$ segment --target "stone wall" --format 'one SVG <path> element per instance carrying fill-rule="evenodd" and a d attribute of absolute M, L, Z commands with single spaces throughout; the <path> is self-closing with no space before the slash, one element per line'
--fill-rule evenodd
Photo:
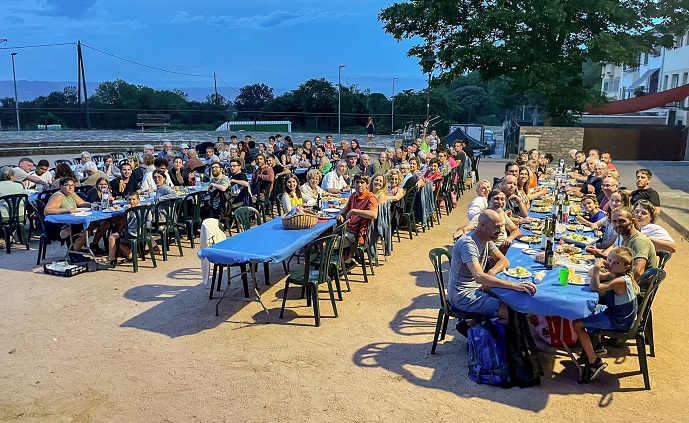
<path fill-rule="evenodd" d="M 568 127 L 554 127 L 524 126 L 520 128 L 520 136 L 523 137 L 530 135 L 534 135 L 539 137 L 538 146 L 538 150 L 546 153 L 551 153 L 554 157 L 556 162 L 561 157 L 570 160 L 568 152 L 571 148 L 582 149 L 584 142 L 584 128 Z M 521 141 L 522 146 L 524 141 Z"/>

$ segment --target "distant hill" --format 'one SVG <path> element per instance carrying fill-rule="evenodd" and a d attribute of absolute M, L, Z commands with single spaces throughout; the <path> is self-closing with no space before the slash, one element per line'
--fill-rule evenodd
<path fill-rule="evenodd" d="M 74 81 L 33 81 L 17 80 L 17 87 L 18 96 L 20 101 L 29 101 L 34 99 L 39 96 L 46 95 L 54 91 L 62 91 L 64 87 L 78 84 Z M 214 93 L 214 87 L 181 87 L 180 89 L 188 94 L 190 100 L 205 101 L 207 95 Z M 0 98 L 9 97 L 14 97 L 14 92 L 13 81 L 0 81 Z M 238 90 L 223 86 L 225 87 L 218 86 L 218 93 L 222 95 L 227 99 L 234 100 L 238 94 Z M 88 94 L 92 94 L 99 84 L 99 82 L 87 82 L 87 86 Z M 276 97 L 288 91 L 283 89 L 273 89 Z M 155 89 L 173 89 L 170 87 L 151 87 Z"/>

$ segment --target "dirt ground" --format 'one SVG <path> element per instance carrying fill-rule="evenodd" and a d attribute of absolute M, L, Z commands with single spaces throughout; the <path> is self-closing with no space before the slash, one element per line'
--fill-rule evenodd
<path fill-rule="evenodd" d="M 66 278 L 44 275 L 41 267 L 35 266 L 37 240 L 32 241 L 31 252 L 15 246 L 10 256 L 0 252 L 0 420 L 27 422 L 213 422 L 311 421 L 344 422 L 399 421 L 586 421 L 627 422 L 633 420 L 661 422 L 689 421 L 686 353 L 689 340 L 686 324 L 686 307 L 689 295 L 680 275 L 689 274 L 689 255 L 677 232 L 669 230 L 680 248 L 666 266 L 669 276 L 659 290 L 654 306 L 656 357 L 648 359 L 652 389 L 645 392 L 634 347 L 610 348 L 607 370 L 591 385 L 577 385 L 577 371 L 564 353 L 543 347 L 542 362 L 546 373 L 540 387 L 504 389 L 472 383 L 467 377 L 466 340 L 456 332 L 452 319 L 446 340 L 439 345 L 435 357 L 430 352 L 438 305 L 437 288 L 428 254 L 429 249 L 450 244 L 452 231 L 466 220 L 465 210 L 474 193 L 461 197 L 459 207 L 438 226 L 414 239 L 395 242 L 393 255 L 379 267 L 366 285 L 360 276 L 353 276 L 352 289 L 338 305 L 339 318 L 334 318 L 328 301 L 321 301 L 323 320 L 320 329 L 313 326 L 312 310 L 298 296 L 298 289 L 290 290 L 285 319 L 278 319 L 285 278 L 281 265 L 271 265 L 271 287 L 260 286 L 270 316 L 254 301 L 245 301 L 239 284 L 235 282 L 215 317 L 215 301 L 208 301 L 208 287 L 200 283 L 199 260 L 185 241 L 184 257 L 173 256 L 154 269 L 147 260 L 134 275 L 129 266 Z M 48 262 L 60 258 L 64 250 L 54 244 L 48 247 Z M 485 165 L 483 176 L 491 175 L 490 165 Z"/>

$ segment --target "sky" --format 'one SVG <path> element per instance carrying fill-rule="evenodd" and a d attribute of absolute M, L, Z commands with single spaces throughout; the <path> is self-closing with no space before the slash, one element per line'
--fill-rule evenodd
<path fill-rule="evenodd" d="M 15 63 L 17 80 L 38 81 L 77 81 L 77 58 L 75 45 L 34 48 L 17 48 L 23 46 L 77 42 L 135 62 L 172 71 L 202 76 L 190 76 L 158 71 L 129 63 L 88 48 L 83 48 L 86 79 L 91 83 L 121 78 L 128 82 L 158 88 L 213 87 L 213 71 L 218 73 L 218 87 L 231 86 L 236 96 L 239 87 L 262 82 L 279 92 L 294 89 L 310 78 L 325 78 L 337 84 L 339 65 L 347 66 L 341 70 L 342 83 L 389 95 L 392 91 L 392 78 L 396 77 L 395 92 L 407 89 L 423 89 L 427 83 L 416 58 L 408 58 L 405 53 L 415 42 L 408 40 L 399 43 L 383 30 L 377 14 L 393 1 L 367 0 L 241 0 L 226 1 L 194 0 L 3 0 L 0 4 L 0 40 L 0 48 L 7 47 L 11 50 L 0 50 L 0 81 L 12 81 L 11 52 L 17 52 Z M 0 97 L 13 96 L 13 92 L 3 88 Z"/>

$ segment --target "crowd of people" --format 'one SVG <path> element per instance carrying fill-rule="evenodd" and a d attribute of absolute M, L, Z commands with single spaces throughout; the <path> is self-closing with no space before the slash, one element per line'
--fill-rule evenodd
<path fill-rule="evenodd" d="M 652 171 L 644 168 L 636 170 L 636 190 L 620 188 L 620 176 L 612 162 L 610 153 L 592 149 L 587 153 L 572 149 L 571 154 L 571 171 L 566 175 L 577 183 L 566 188 L 567 195 L 581 198 L 581 215 L 577 217 L 578 222 L 595 229 L 599 240 L 584 249 L 596 258 L 594 265 L 589 274 L 591 281 L 590 288 L 600 294 L 600 306 L 591 316 L 572 322 L 584 351 L 581 360 L 583 364 L 582 382 L 586 383 L 596 378 L 607 365 L 596 353 L 588 332 L 597 329 L 628 331 L 636 318 L 638 288 L 637 283 L 646 270 L 658 266 L 657 249 L 675 253 L 676 244 L 666 230 L 655 223 L 661 208 L 659 194 L 650 186 Z M 507 315 L 507 306 L 489 291 L 495 286 L 534 294 L 538 287 L 531 282 L 513 282 L 495 277 L 497 273 L 509 267 L 510 263 L 505 254 L 515 240 L 522 235 L 520 226 L 531 221 L 528 212 L 532 201 L 547 193 L 549 189 L 538 186 L 538 180 L 548 176 L 547 164 L 552 161 L 552 156 L 533 150 L 520 152 L 517 162 L 508 162 L 504 168 L 504 175 L 491 183 L 487 179 L 476 183 L 476 197 L 468 207 L 467 224 L 458 228 L 454 235 L 448 301 L 452 308 L 458 311 L 504 319 Z M 466 336 L 467 330 L 476 322 L 460 320 L 456 328 Z"/>

